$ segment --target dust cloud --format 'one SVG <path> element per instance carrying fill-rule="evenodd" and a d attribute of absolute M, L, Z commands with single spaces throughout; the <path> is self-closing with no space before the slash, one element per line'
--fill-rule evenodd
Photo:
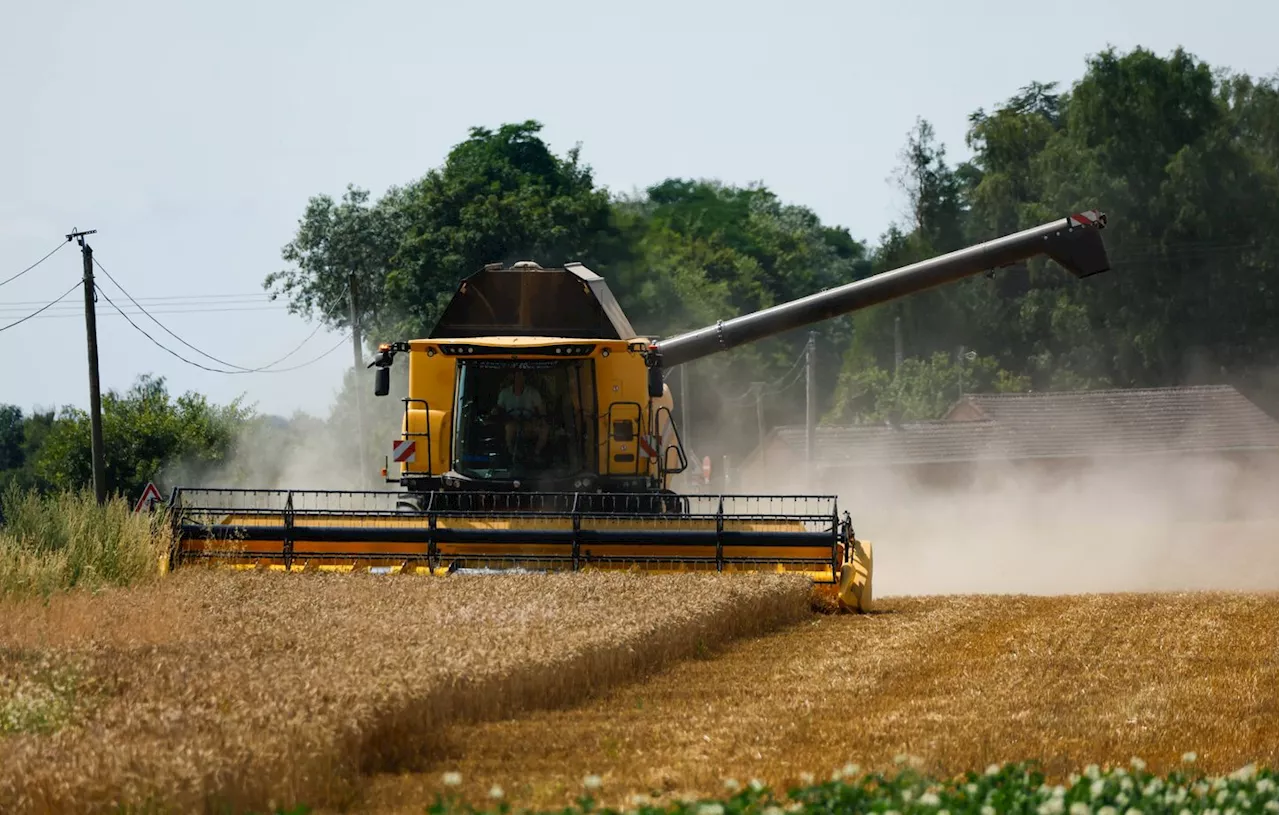
<path fill-rule="evenodd" d="M 314 402 L 334 401 L 327 417 L 321 418 L 300 411 L 291 417 L 258 416 L 240 428 L 225 459 L 215 463 L 172 462 L 161 475 L 167 487 L 239 488 L 273 490 L 390 490 L 379 471 L 391 450 L 391 442 L 400 435 L 404 397 L 407 393 L 407 364 L 393 367 L 391 392 L 387 397 L 372 396 L 372 374 L 348 374 L 342 387 L 332 394 L 315 394 Z"/>
<path fill-rule="evenodd" d="M 1280 587 L 1280 525 L 1277 521 L 1277 461 L 1274 456 L 1250 464 L 1224 457 L 1168 456 L 1141 461 L 1095 459 L 1087 464 L 1056 471 L 995 462 L 968 468 L 955 483 L 930 485 L 906 474 L 884 471 L 827 475 L 814 481 L 819 492 L 838 495 L 841 508 L 849 511 L 858 537 L 873 541 L 875 562 L 874 585 L 877 596 L 961 593 L 1015 593 L 1049 595 L 1126 591 L 1275 590 Z"/>

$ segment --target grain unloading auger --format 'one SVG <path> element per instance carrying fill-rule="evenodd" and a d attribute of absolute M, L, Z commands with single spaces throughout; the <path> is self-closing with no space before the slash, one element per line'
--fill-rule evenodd
<path fill-rule="evenodd" d="M 1101 235 L 1106 216 L 1091 210 L 664 340 L 638 337 L 603 279 L 579 263 L 549 270 L 532 263 L 492 264 L 462 282 L 429 338 L 381 345 L 374 362 L 376 396 L 388 394 L 390 369 L 396 354 L 408 354 L 409 378 L 401 435 L 393 445 L 400 489 L 392 491 L 305 491 L 177 488 L 171 500 L 177 536 L 171 566 L 203 561 L 246 568 L 377 570 L 447 574 L 459 569 L 520 568 L 544 570 L 757 571 L 804 573 L 816 583 L 834 584 L 842 607 L 861 611 L 871 602 L 871 544 L 855 538 L 849 514 L 840 515 L 835 496 L 678 495 L 669 481 L 687 466 L 663 372 L 673 366 L 1043 254 L 1081 279 L 1110 268 Z"/>

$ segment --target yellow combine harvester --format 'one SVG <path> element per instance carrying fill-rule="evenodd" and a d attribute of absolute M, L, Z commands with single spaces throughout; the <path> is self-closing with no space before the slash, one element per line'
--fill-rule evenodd
<path fill-rule="evenodd" d="M 603 279 L 579 263 L 549 270 L 530 262 L 490 265 L 462 282 L 429 338 L 381 345 L 375 361 L 375 395 L 386 396 L 395 355 L 408 354 L 409 378 L 401 435 L 393 445 L 399 491 L 308 491 L 176 488 L 171 502 L 177 535 L 171 567 L 193 562 L 285 569 L 360 569 L 447 574 L 463 569 L 690 571 L 694 570 L 794 572 L 835 587 L 842 608 L 862 611 L 871 603 L 871 544 L 855 538 L 848 513 L 840 514 L 835 496 L 678 495 L 671 488 L 671 478 L 688 467 L 663 371 L 708 355 L 1045 253 L 1080 279 L 1109 269 L 1100 233 L 1106 217 L 1093 210 L 664 340 L 638 337 Z"/>

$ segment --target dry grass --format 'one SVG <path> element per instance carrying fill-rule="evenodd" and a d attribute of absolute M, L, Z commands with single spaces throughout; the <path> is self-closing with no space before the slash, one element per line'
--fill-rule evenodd
<path fill-rule="evenodd" d="M 799 627 L 735 645 L 716 660 L 682 663 L 641 683 L 621 687 L 586 706 L 453 730 L 448 756 L 420 776 L 381 776 L 366 791 L 361 810 L 418 812 L 439 790 L 442 771 L 459 771 L 465 795 L 479 800 L 493 783 L 502 786 L 513 805 L 558 806 L 581 794 L 584 775 L 601 774 L 607 801 L 619 804 L 634 793 L 723 794 L 722 779 L 759 779 L 776 787 L 799 782 L 806 771 L 823 777 L 850 761 L 867 768 L 891 769 L 898 754 L 918 756 L 927 772 L 946 775 L 1009 760 L 1039 759 L 1051 775 L 1141 756 L 1156 773 L 1176 768 L 1184 752 L 1196 751 L 1202 770 L 1225 773 L 1252 761 L 1275 767 L 1277 756 L 1277 594 L 1126 594 L 1037 598 L 985 596 L 887 600 L 881 614 L 814 618 Z"/>
<path fill-rule="evenodd" d="M 161 559 L 167 555 L 171 534 L 163 514 L 133 514 L 130 502 L 116 496 L 99 506 L 92 491 L 68 492 L 46 495 L 10 489 L 2 496 L 4 524 L 0 528 L 0 595 L 18 596 L 45 595 L 71 586 L 90 588 L 127 585 L 153 580 L 158 576 Z"/>
<path fill-rule="evenodd" d="M 456 576 L 448 579 L 324 575 L 212 574 L 182 573 L 160 584 L 93 595 L 78 593 L 0 606 L 0 688 L 11 725 L 0 739 L 0 812 L 109 811 L 116 802 L 186 811 L 307 803 L 343 806 L 363 775 L 431 766 L 445 755 L 450 725 L 574 702 L 676 659 L 703 654 L 737 636 L 757 634 L 803 618 L 808 612 L 808 584 L 803 580 L 778 577 L 579 575 Z"/>

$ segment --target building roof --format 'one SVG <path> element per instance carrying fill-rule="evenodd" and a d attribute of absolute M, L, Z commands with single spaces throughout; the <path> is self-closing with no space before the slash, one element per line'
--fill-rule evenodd
<path fill-rule="evenodd" d="M 904 423 L 898 426 L 872 425 L 816 428 L 815 460 L 825 464 L 876 465 L 1011 459 L 1272 450 L 1278 449 L 1278 423 L 1230 386 L 1187 387 L 1004 394 L 971 394 L 957 402 L 942 421 Z M 777 427 L 765 441 L 766 447 L 781 443 L 797 455 L 804 455 L 805 435 L 802 425 Z M 760 456 L 756 450 L 747 463 Z"/>

